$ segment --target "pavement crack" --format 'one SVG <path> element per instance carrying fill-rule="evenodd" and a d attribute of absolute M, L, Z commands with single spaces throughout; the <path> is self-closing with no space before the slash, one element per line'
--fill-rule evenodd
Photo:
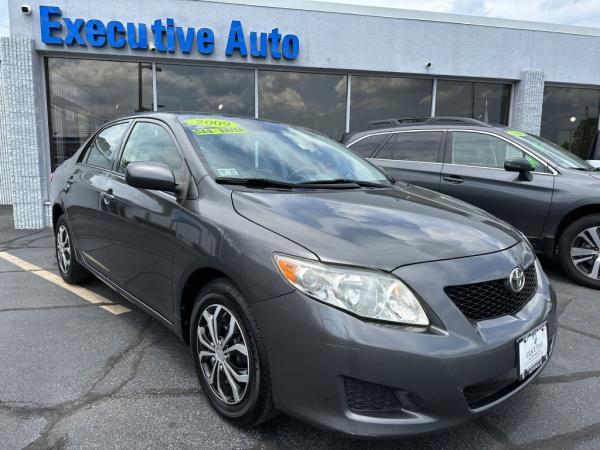
<path fill-rule="evenodd" d="M 562 450 L 568 448 L 572 448 L 576 445 L 580 445 L 585 442 L 591 441 L 600 437 L 600 422 L 599 422 L 588 425 L 576 430 L 555 435 L 545 438 L 520 444 L 514 447 L 518 449 L 522 448 L 536 450 L 534 449 L 545 450 Z"/>
<path fill-rule="evenodd" d="M 38 438 L 25 447 L 26 449 L 37 450 L 53 448 L 61 448 L 61 440 L 65 435 L 60 433 L 60 424 L 79 411 L 86 408 L 95 403 L 111 397 L 118 393 L 123 387 L 136 377 L 138 369 L 147 348 L 155 344 L 155 340 L 145 341 L 147 328 L 153 319 L 149 317 L 139 325 L 139 331 L 122 350 L 108 359 L 100 375 L 94 383 L 79 397 L 51 407 L 44 407 L 23 405 L 10 409 L 13 413 L 20 415 L 32 415 L 43 416 L 46 420 L 46 424 Z M 102 382 L 106 380 L 115 367 L 130 356 L 132 359 L 127 368 L 127 376 L 120 379 L 118 383 L 104 389 L 99 388 Z"/>
<path fill-rule="evenodd" d="M 589 337 L 593 339 L 600 340 L 600 336 L 580 330 L 563 324 L 559 324 L 559 327 L 567 330 L 584 336 Z"/>
<path fill-rule="evenodd" d="M 202 390 L 198 387 L 194 388 L 181 388 L 176 387 L 172 388 L 155 388 L 136 392 L 132 392 L 125 394 L 118 394 L 114 396 L 115 398 L 126 399 L 130 399 L 144 397 L 176 397 L 193 396 L 201 394 Z"/>
<path fill-rule="evenodd" d="M 558 384 L 574 382 L 584 380 L 591 378 L 600 378 L 600 370 L 596 370 L 594 371 L 588 371 L 576 372 L 562 375 L 550 376 L 538 377 L 534 384 Z"/>
<path fill-rule="evenodd" d="M 573 298 L 562 298 L 560 302 L 558 302 L 557 311 L 557 317 L 560 318 L 566 311 L 568 307 L 575 299 Z"/>
<path fill-rule="evenodd" d="M 508 436 L 502 430 L 488 422 L 486 419 L 481 419 L 475 422 L 477 426 L 481 429 L 504 448 L 510 449 L 514 448 L 514 445 Z"/>

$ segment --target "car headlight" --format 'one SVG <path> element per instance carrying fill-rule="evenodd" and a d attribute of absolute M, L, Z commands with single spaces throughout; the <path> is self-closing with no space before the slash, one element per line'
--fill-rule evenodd
<path fill-rule="evenodd" d="M 349 268 L 321 263 L 279 254 L 275 254 L 274 259 L 277 267 L 285 279 L 293 286 L 307 295 L 325 303 L 344 309 L 359 316 L 371 319 L 423 326 L 429 325 L 429 320 L 419 301 L 410 289 L 401 281 L 391 275 L 371 270 Z"/>

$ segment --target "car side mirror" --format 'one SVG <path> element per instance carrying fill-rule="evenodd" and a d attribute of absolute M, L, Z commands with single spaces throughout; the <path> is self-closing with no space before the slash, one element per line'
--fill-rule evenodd
<path fill-rule="evenodd" d="M 504 162 L 504 169 L 509 172 L 519 172 L 519 180 L 524 181 L 531 181 L 533 177 L 531 173 L 534 169 L 530 162 L 525 158 L 520 157 L 516 158 L 509 159 Z"/>
<path fill-rule="evenodd" d="M 133 162 L 127 165 L 125 176 L 126 183 L 130 186 L 143 189 L 169 191 L 174 192 L 177 186 L 173 172 L 170 167 L 165 164 L 156 162 L 147 161 L 143 162 Z"/>

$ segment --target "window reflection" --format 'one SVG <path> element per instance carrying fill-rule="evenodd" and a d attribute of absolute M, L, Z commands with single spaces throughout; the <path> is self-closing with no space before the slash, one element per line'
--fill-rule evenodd
<path fill-rule="evenodd" d="M 158 64 L 157 69 L 157 101 L 159 111 L 183 111 L 216 112 L 235 115 L 248 116 L 254 116 L 254 71 L 245 69 L 166 64 Z"/>
<path fill-rule="evenodd" d="M 51 163 L 53 169 L 74 153 L 88 136 L 108 120 L 135 112 L 152 110 L 152 72 L 150 63 L 137 63 L 58 58 L 47 58 L 48 95 L 49 99 Z"/>
<path fill-rule="evenodd" d="M 508 121 L 511 84 L 446 80 L 438 80 L 436 95 L 436 116 L 455 116 L 472 118 L 486 122 L 507 125 Z"/>
<path fill-rule="evenodd" d="M 260 70 L 258 76 L 259 104 L 259 117 L 302 126 L 319 131 L 336 139 L 341 137 L 345 130 L 346 101 L 347 91 L 347 75 L 341 75 L 291 72 L 271 71 L 264 71 Z"/>
<path fill-rule="evenodd" d="M 429 117 L 431 112 L 431 102 L 432 80 L 422 79 L 364 76 L 352 76 L 350 123 L 350 130 L 364 129 L 369 126 L 369 122 L 386 119 L 419 118 Z"/>
<path fill-rule="evenodd" d="M 600 100 L 600 90 L 594 89 L 555 87 L 545 86 L 542 114 L 541 136 L 568 150 L 584 159 L 588 159 L 593 140 L 598 126 L 598 120 Z"/>

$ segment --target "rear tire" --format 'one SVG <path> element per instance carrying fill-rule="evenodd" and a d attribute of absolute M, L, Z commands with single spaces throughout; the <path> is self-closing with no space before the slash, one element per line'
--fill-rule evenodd
<path fill-rule="evenodd" d="M 558 249 L 560 263 L 565 273 L 574 281 L 581 285 L 596 289 L 600 289 L 600 214 L 593 214 L 576 220 L 565 229 L 559 240 L 559 251 Z"/>
<path fill-rule="evenodd" d="M 66 283 L 73 284 L 82 284 L 88 281 L 92 278 L 92 274 L 77 261 L 74 243 L 68 224 L 64 215 L 61 215 L 58 220 L 55 227 L 55 249 L 57 262 L 61 276 Z"/>
<path fill-rule="evenodd" d="M 262 342 L 257 324 L 247 301 L 233 283 L 222 277 L 207 284 L 199 293 L 191 317 L 190 346 L 199 381 L 213 408 L 222 416 L 231 422 L 244 427 L 256 426 L 271 419 L 275 413 L 273 402 L 266 348 Z"/>

